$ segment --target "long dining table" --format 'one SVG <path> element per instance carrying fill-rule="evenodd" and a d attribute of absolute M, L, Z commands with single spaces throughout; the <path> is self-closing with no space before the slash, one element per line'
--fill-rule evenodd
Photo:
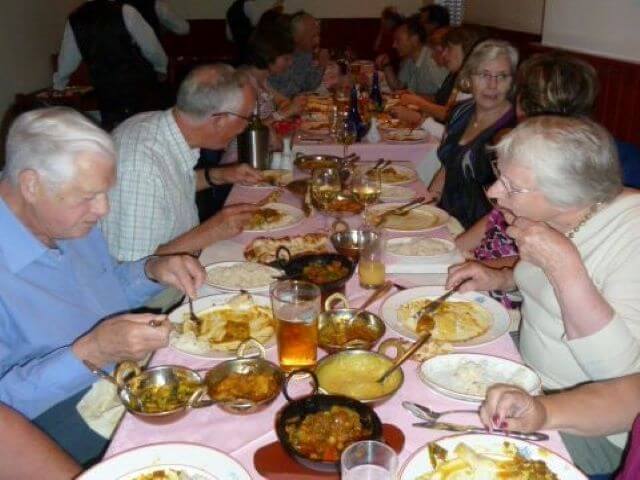
<path fill-rule="evenodd" d="M 285 405 L 286 401 L 281 394 L 270 406 L 260 412 L 245 416 L 229 414 L 214 406 L 192 411 L 186 416 L 169 425 L 151 425 L 127 413 L 118 427 L 105 458 L 133 448 L 156 443 L 175 441 L 193 442 L 218 449 L 239 461 L 254 479 L 273 478 L 261 474 L 254 462 L 256 451 L 277 441 L 274 425 L 275 414 Z M 469 408 L 469 404 L 446 397 L 427 387 L 418 376 L 418 363 L 409 360 L 402 368 L 406 379 L 402 388 L 390 399 L 374 408 L 383 423 L 391 424 L 400 429 L 404 437 L 404 445 L 399 454 L 400 466 L 414 452 L 426 443 L 453 433 L 413 427 L 416 419 L 400 405 L 405 400 L 421 403 L 437 411 L 461 408 Z M 326 230 L 334 219 L 316 212 L 300 223 L 287 229 L 267 234 L 243 233 L 231 239 L 214 244 L 202 252 L 200 260 L 205 265 L 221 261 L 242 260 L 245 246 L 255 237 L 293 235 Z M 190 356 L 169 347 L 155 352 L 150 365 L 178 364 L 197 369 L 210 368 L 221 361 Z M 472 348 L 466 348 L 464 352 L 488 354 L 520 362 L 521 358 L 510 335 L 506 333 L 489 343 Z M 231 192 L 226 204 L 258 201 L 266 196 L 270 189 L 235 185 Z M 429 284 L 443 286 L 443 275 L 393 275 L 393 281 L 407 287 Z M 358 307 L 371 292 L 360 288 L 356 275 L 346 284 L 346 294 L 351 304 Z M 548 432 L 550 439 L 540 444 L 561 456 L 570 459 L 558 432 Z M 452 422 L 481 425 L 475 414 L 456 414 L 446 418 Z M 286 191 L 279 201 L 300 207 L 301 199 Z M 427 235 L 443 238 L 451 237 L 449 229 L 445 226 Z M 199 292 L 200 296 L 223 293 L 205 285 Z M 418 193 L 424 192 L 425 184 L 418 180 L 410 186 Z M 267 358 L 277 363 L 276 347 L 267 350 Z M 384 299 L 368 308 L 373 312 L 377 312 Z M 385 338 L 399 336 L 388 329 Z M 347 218 L 349 223 L 360 222 L 359 217 Z M 319 357 L 325 354 L 319 349 Z M 299 475 L 288 478 L 303 478 Z"/>

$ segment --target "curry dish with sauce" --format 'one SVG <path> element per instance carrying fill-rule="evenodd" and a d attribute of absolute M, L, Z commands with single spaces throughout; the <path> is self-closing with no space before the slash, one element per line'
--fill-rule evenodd
<path fill-rule="evenodd" d="M 240 399 L 247 400 L 257 403 L 270 398 L 274 396 L 279 389 L 279 385 L 274 375 L 263 373 L 249 373 L 245 374 L 235 373 L 231 373 L 221 381 L 209 388 L 209 396 L 214 400 L 222 402 L 232 402 Z"/>

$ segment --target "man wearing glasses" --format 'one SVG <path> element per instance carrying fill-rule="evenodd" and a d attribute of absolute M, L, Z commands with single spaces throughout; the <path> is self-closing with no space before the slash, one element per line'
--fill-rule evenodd
<path fill-rule="evenodd" d="M 216 150 L 225 149 L 229 142 L 246 128 L 248 119 L 255 106 L 256 97 L 254 91 L 229 65 L 209 65 L 197 68 L 188 75 L 180 86 L 175 107 L 166 111 L 149 112 L 134 116 L 115 130 L 113 134 L 119 159 L 117 184 L 110 193 L 111 211 L 100 224 L 107 239 L 111 253 L 120 261 L 132 261 L 154 253 L 197 252 L 211 244 L 239 234 L 256 209 L 254 205 L 240 204 L 226 207 L 200 225 L 194 193 L 220 184 L 241 182 L 253 185 L 262 180 L 261 174 L 244 163 L 194 171 L 201 148 Z"/>

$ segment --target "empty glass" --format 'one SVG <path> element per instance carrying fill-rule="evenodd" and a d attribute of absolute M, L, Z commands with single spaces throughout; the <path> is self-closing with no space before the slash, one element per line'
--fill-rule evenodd
<path fill-rule="evenodd" d="M 384 443 L 377 441 L 361 441 L 353 444 L 343 451 L 341 458 L 341 475 L 342 480 L 395 480 L 398 466 L 398 460 L 397 455 L 393 449 Z"/>

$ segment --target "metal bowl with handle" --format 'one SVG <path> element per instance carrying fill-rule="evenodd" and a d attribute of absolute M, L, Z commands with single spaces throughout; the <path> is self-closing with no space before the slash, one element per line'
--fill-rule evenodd
<path fill-rule="evenodd" d="M 359 229 L 351 230 L 348 224 L 340 220 L 335 222 L 332 227 L 333 232 L 330 238 L 333 245 L 337 252 L 350 257 L 353 261 L 357 262 L 362 251 L 379 239 L 379 234 L 373 230 Z"/>
<path fill-rule="evenodd" d="M 283 392 L 289 403 L 278 412 L 275 423 L 277 436 L 286 453 L 303 466 L 313 470 L 325 472 L 340 472 L 340 466 L 339 455 L 337 461 L 329 461 L 312 458 L 296 449 L 290 438 L 287 427 L 300 424 L 309 415 L 329 411 L 334 407 L 344 407 L 354 411 L 358 414 L 362 428 L 366 429 L 368 433 L 365 438 L 361 438 L 353 441 L 366 440 L 382 440 L 382 424 L 379 418 L 372 408 L 359 401 L 343 396 L 318 394 L 318 382 L 313 372 L 304 370 L 299 370 L 290 373 L 286 378 L 283 388 Z M 293 400 L 288 391 L 288 387 L 291 379 L 302 373 L 310 375 L 313 380 L 313 389 L 312 394 Z"/>
<path fill-rule="evenodd" d="M 376 315 L 367 311 L 359 312 L 359 309 L 349 307 L 348 299 L 341 293 L 337 292 L 328 297 L 324 303 L 325 311 L 318 316 L 318 330 L 319 346 L 329 353 L 352 349 L 359 349 L 370 350 L 380 339 L 384 335 L 386 328 L 384 322 Z M 339 303 L 343 304 L 341 308 L 334 308 Z"/>

